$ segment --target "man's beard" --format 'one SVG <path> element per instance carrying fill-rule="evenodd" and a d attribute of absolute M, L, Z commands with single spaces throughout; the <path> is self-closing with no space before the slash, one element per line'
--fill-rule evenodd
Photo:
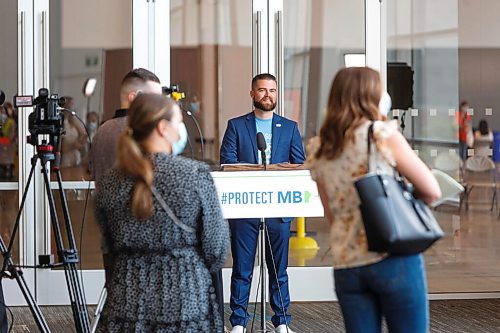
<path fill-rule="evenodd" d="M 272 111 L 274 110 L 276 106 L 276 102 L 273 102 L 270 98 L 271 103 L 270 105 L 268 104 L 261 103 L 261 101 L 258 101 L 254 100 L 253 104 L 255 108 L 259 109 L 263 111 Z"/>

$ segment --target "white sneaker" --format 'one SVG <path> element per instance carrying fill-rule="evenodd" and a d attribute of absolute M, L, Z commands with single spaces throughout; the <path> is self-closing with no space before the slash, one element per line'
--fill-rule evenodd
<path fill-rule="evenodd" d="M 293 331 L 292 331 L 290 327 L 289 326 L 287 330 L 287 326 L 284 324 L 282 324 L 278 326 L 275 330 L 276 333 L 297 333 Z"/>
<path fill-rule="evenodd" d="M 230 333 L 245 333 L 246 331 L 246 330 L 243 326 L 239 325 L 237 325 L 233 327 Z"/>

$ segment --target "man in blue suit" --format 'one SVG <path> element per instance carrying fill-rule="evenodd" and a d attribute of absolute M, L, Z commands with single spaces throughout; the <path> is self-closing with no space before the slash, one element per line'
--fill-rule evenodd
<path fill-rule="evenodd" d="M 276 78 L 270 74 L 259 74 L 253 78 L 250 94 L 254 105 L 254 110 L 248 114 L 229 120 L 220 151 L 220 164 L 232 164 L 239 163 L 262 164 L 261 155 L 258 150 L 256 137 L 258 132 L 263 133 L 266 141 L 266 154 L 267 164 L 285 163 L 302 164 L 305 158 L 302 141 L 296 122 L 289 120 L 274 113 L 277 99 L 277 85 Z M 233 260 L 233 268 L 231 280 L 231 293 L 230 304 L 232 312 L 230 319 L 233 328 L 231 333 L 244 333 L 249 317 L 247 309 L 258 238 L 259 219 L 237 219 L 229 221 L 231 233 L 231 245 Z M 265 254 L 269 277 L 269 285 L 270 303 L 274 313 L 272 320 L 277 332 L 293 332 L 288 327 L 292 318 L 287 312 L 290 300 L 287 270 L 291 218 L 268 218 L 266 222 L 269 240 L 266 240 L 266 245 L 271 244 L 272 256 L 267 245 Z M 273 258 L 277 273 L 276 277 L 271 258 Z"/>

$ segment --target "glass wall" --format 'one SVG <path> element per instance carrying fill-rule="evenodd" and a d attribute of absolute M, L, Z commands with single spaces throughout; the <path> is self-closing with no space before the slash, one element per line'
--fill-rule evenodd
<path fill-rule="evenodd" d="M 18 194 L 17 190 L 19 175 L 18 144 L 18 115 L 17 111 L 13 106 L 13 96 L 18 92 L 18 9 L 16 1 L 12 1 L 3 4 L 0 13 L 0 39 L 2 43 L 0 50 L 0 89 L 4 94 L 5 101 L 0 101 L 0 222 L 0 235 L 3 241 L 8 245 L 16 218 L 18 203 Z M 17 241 L 14 244 L 14 261 L 17 263 L 19 259 L 18 253 L 19 245 Z"/>
<path fill-rule="evenodd" d="M 285 0 L 283 9 L 284 25 L 284 102 L 285 116 L 298 122 L 300 130 L 306 145 L 308 139 L 315 136 L 318 132 L 324 117 L 328 95 L 332 80 L 337 71 L 346 66 L 345 59 L 354 54 L 365 55 L 365 17 L 363 0 L 324 0 Z M 290 255 L 290 266 L 332 266 L 332 261 L 329 251 L 329 225 L 325 218 L 307 218 L 305 223 L 307 234 L 317 242 L 319 250 L 308 250 L 301 248 L 291 248 Z M 297 230 L 297 222 L 291 228 Z"/>
<path fill-rule="evenodd" d="M 247 0 L 237 0 L 214 2 L 206 1 L 196 2 L 194 1 L 171 1 L 171 83 L 178 85 L 180 90 L 187 96 L 179 102 L 184 111 L 184 121 L 188 129 L 190 143 L 183 153 L 186 156 L 205 161 L 216 171 L 219 167 L 219 148 L 229 119 L 250 112 L 251 106 L 249 93 L 252 76 L 252 2 Z M 231 267 L 231 258 L 229 258 L 225 267 Z M 196 122 L 200 125 L 201 135 L 196 126 Z M 201 144 L 203 136 L 203 151 Z"/>
<path fill-rule="evenodd" d="M 499 249 L 500 229 L 496 192 L 497 182 L 496 172 L 499 152 L 493 139 L 494 133 L 500 129 L 500 78 L 500 39 L 498 32 L 500 28 L 496 15 L 500 9 L 499 1 L 489 0 L 472 1 L 462 0 L 431 1 L 427 0 L 388 0 L 387 5 L 387 86 L 393 100 L 393 114 L 398 121 L 402 130 L 422 159 L 432 167 L 448 174 L 464 186 L 467 195 L 460 196 L 445 191 L 445 202 L 436 208 L 435 214 L 446 233 L 446 237 L 426 253 L 427 272 L 430 292 L 437 293 L 462 292 L 497 292 L 500 284 L 500 260 L 497 254 Z M 459 105 L 467 101 L 462 113 L 458 113 Z M 460 157 L 460 144 L 464 147 L 465 156 Z M 484 129 L 480 122 L 488 125 Z"/>
<path fill-rule="evenodd" d="M 186 96 L 180 103 L 183 109 L 191 112 L 193 116 L 184 113 L 185 122 L 188 129 L 191 145 L 185 149 L 184 155 L 203 160 L 218 169 L 220 144 L 227 124 L 227 120 L 251 111 L 251 106 L 249 94 L 252 75 L 252 1 L 246 0 L 216 1 L 198 1 L 178 0 L 171 2 L 170 14 L 171 24 L 171 83 L 179 86 Z M 199 122 L 204 144 L 202 153 L 200 134 L 194 121 Z"/>
<path fill-rule="evenodd" d="M 50 67 L 50 92 L 66 98 L 64 114 L 64 127 L 65 133 L 62 137 L 61 158 L 61 171 L 75 238 L 82 261 L 82 268 L 87 269 L 102 268 L 100 252 L 100 240 L 98 228 L 94 220 L 94 203 L 90 185 L 89 162 L 90 141 L 96 130 L 92 123 L 99 125 L 114 116 L 114 111 L 120 107 L 119 94 L 120 83 L 125 74 L 132 69 L 132 1 L 124 2 L 119 0 L 82 2 L 74 0 L 50 0 Z M 83 90 L 84 85 L 89 78 L 95 78 L 97 83 L 92 94 L 85 96 Z M 61 227 L 64 223 L 58 191 L 54 190 Z M 57 250 L 52 235 L 51 252 L 55 254 Z"/>

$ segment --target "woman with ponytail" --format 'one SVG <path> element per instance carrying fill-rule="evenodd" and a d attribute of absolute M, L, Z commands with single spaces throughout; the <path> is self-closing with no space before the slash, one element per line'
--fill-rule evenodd
<path fill-rule="evenodd" d="M 107 283 L 108 296 L 98 327 L 99 332 L 223 332 L 223 326 L 210 275 L 221 268 L 227 256 L 229 236 L 227 223 L 223 219 L 215 187 L 207 166 L 203 163 L 175 155 L 183 150 L 187 138 L 187 134 L 179 107 L 171 100 L 161 95 L 140 94 L 129 108 L 128 127 L 121 137 L 118 148 L 117 166 L 104 175 L 101 179 L 96 201 L 96 216 L 103 233 L 104 241 L 109 247 L 114 257 L 111 281 Z"/>

